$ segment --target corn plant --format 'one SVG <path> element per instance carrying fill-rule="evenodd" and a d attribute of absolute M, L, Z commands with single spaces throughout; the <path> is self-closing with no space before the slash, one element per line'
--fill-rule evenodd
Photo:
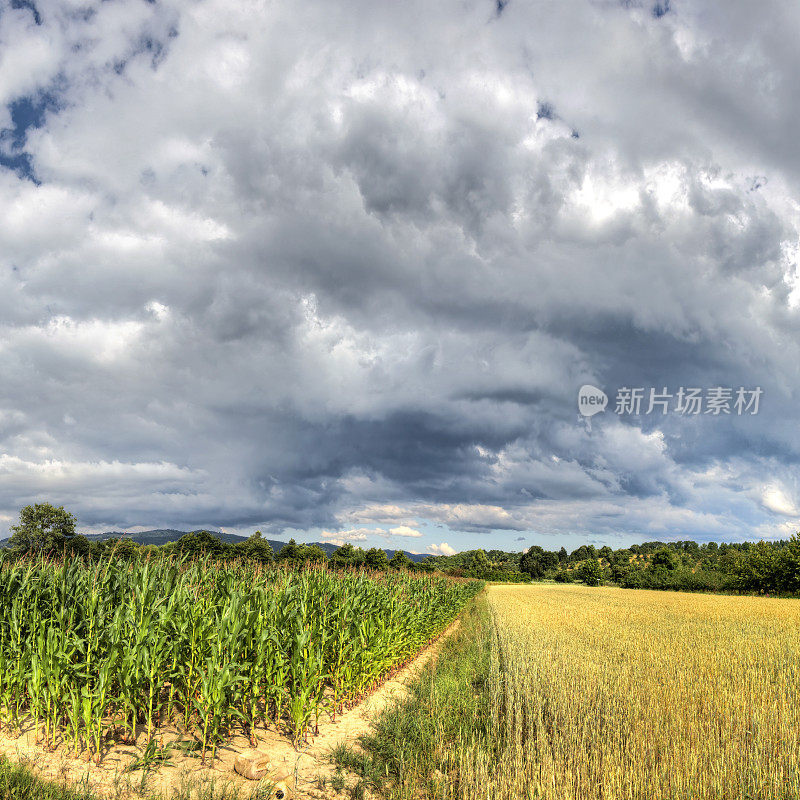
<path fill-rule="evenodd" d="M 64 745 L 99 762 L 109 730 L 133 743 L 142 729 L 149 744 L 162 720 L 179 717 L 186 732 L 196 731 L 204 758 L 239 726 L 256 744 L 258 724 L 285 727 L 298 744 L 327 711 L 333 715 L 356 700 L 443 629 L 479 589 L 481 584 L 399 574 L 334 573 L 322 568 L 299 571 L 260 567 L 247 562 L 215 563 L 205 560 L 174 562 L 162 557 L 132 563 L 112 558 L 90 566 L 80 561 L 33 559 L 17 561 L 0 554 L 0 724 L 17 728 L 28 717 L 49 748 Z"/>

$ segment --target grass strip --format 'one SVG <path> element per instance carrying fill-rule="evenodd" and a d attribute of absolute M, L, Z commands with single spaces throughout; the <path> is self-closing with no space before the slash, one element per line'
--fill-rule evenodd
<path fill-rule="evenodd" d="M 413 797 L 448 798 L 458 796 L 458 753 L 467 750 L 493 751 L 497 745 L 492 732 L 492 701 L 490 688 L 492 623 L 485 596 L 480 596 L 464 611 L 458 630 L 446 640 L 435 662 L 428 664 L 411 685 L 408 696 L 388 706 L 373 721 L 372 732 L 361 738 L 356 746 L 340 745 L 333 750 L 332 759 L 337 766 L 359 776 L 359 782 L 350 789 L 353 798 L 363 797 L 365 786 L 391 800 L 406 800 Z"/>
<path fill-rule="evenodd" d="M 92 791 L 88 783 L 69 786 L 41 778 L 26 764 L 13 762 L 0 754 L 0 800 L 108 800 L 108 795 L 101 797 Z M 188 776 L 172 789 L 168 800 L 268 800 L 273 797 L 272 784 L 265 779 L 252 789 L 242 793 L 233 782 L 224 777 L 196 778 Z M 166 800 L 165 796 L 148 790 L 148 779 L 152 772 L 148 767 L 135 781 L 117 781 L 110 788 L 112 800 Z"/>
<path fill-rule="evenodd" d="M 96 796 L 87 790 L 75 789 L 68 789 L 58 784 L 38 778 L 25 765 L 13 763 L 3 756 L 0 756 L 0 800 L 99 800 Z"/>

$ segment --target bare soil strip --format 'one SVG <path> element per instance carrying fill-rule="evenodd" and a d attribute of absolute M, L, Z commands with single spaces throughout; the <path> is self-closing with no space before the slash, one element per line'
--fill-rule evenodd
<path fill-rule="evenodd" d="M 199 757 L 175 753 L 166 765 L 145 775 L 139 770 L 127 774 L 122 771 L 135 758 L 141 756 L 145 743 L 145 732 L 138 737 L 137 745 L 116 744 L 105 755 L 98 766 L 73 756 L 64 745 L 50 752 L 35 742 L 32 722 L 16 737 L 4 730 L 0 735 L 0 753 L 12 760 L 26 764 L 42 777 L 69 785 L 86 786 L 101 797 L 125 798 L 153 793 L 169 798 L 175 791 L 188 786 L 229 785 L 237 787 L 244 798 L 258 786 L 233 772 L 236 754 L 251 748 L 248 737 L 239 733 L 217 750 L 217 757 L 213 764 L 201 765 Z M 333 775 L 334 769 L 328 760 L 331 749 L 342 742 L 352 743 L 369 730 L 370 720 L 390 703 L 403 698 L 407 694 L 409 685 L 425 666 L 437 656 L 444 642 L 459 626 L 458 619 L 414 658 L 392 674 L 373 692 L 352 708 L 339 715 L 334 723 L 327 715 L 320 720 L 319 735 L 313 735 L 298 749 L 294 748 L 289 738 L 271 726 L 257 729 L 258 749 L 270 754 L 272 762 L 296 777 L 295 798 L 332 798 L 338 796 L 331 788 L 318 788 L 318 778 Z M 161 727 L 154 733 L 157 740 L 164 744 L 180 739 L 180 732 L 172 727 Z"/>

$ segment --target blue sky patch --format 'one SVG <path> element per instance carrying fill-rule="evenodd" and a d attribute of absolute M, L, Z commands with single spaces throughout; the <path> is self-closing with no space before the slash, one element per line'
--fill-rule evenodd
<path fill-rule="evenodd" d="M 538 103 L 537 114 L 537 119 L 542 119 L 553 120 L 555 117 L 554 107 L 548 102 L 540 102 Z"/>
<path fill-rule="evenodd" d="M 11 0 L 11 7 L 15 9 L 28 9 L 32 14 L 36 25 L 41 25 L 43 20 L 39 11 L 35 4 L 32 0 Z"/>
<path fill-rule="evenodd" d="M 8 106 L 13 126 L 0 132 L 0 166 L 15 171 L 30 180 L 35 180 L 31 156 L 24 149 L 29 129 L 41 127 L 44 123 L 47 112 L 57 110 L 58 106 L 54 95 L 50 92 L 45 92 L 35 95 L 27 96 L 17 99 Z"/>
<path fill-rule="evenodd" d="M 658 19 L 664 16 L 670 12 L 670 0 L 661 0 L 655 4 L 652 10 L 652 14 L 654 18 Z"/>

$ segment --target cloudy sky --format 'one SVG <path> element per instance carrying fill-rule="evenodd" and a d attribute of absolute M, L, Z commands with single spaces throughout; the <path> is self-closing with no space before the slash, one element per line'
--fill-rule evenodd
<path fill-rule="evenodd" d="M 612 545 L 657 539 L 733 540 L 786 537 L 800 526 L 800 273 L 798 267 L 800 163 L 800 6 L 795 2 L 736 0 L 443 0 L 439 2 L 183 0 L 0 0 L 0 537 L 26 503 L 48 500 L 74 511 L 81 530 L 206 527 L 438 552 L 480 547 Z M 758 413 L 646 413 L 652 387 L 676 394 L 680 387 L 762 388 Z M 607 409 L 588 420 L 578 413 L 577 392 L 584 383 L 604 389 Z M 641 413 L 616 413 L 620 388 L 644 388 Z"/>

